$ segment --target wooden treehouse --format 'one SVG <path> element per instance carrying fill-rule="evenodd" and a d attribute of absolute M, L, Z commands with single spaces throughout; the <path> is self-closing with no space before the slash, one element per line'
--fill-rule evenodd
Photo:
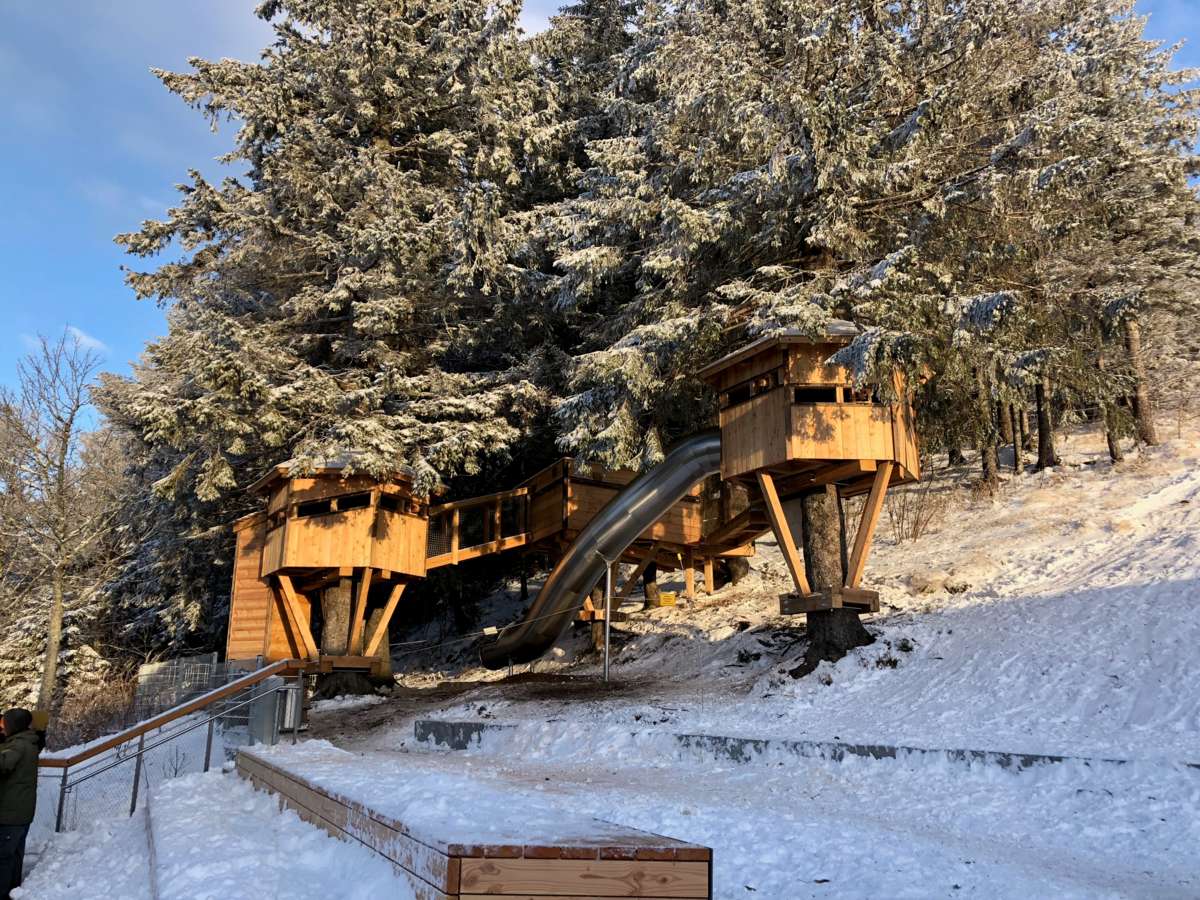
<path fill-rule="evenodd" d="M 249 488 L 266 497 L 266 510 L 243 518 L 235 524 L 236 552 L 226 659 L 302 659 L 317 662 L 320 669 L 360 669 L 383 675 L 390 667 L 386 628 L 407 583 L 426 574 L 426 503 L 412 495 L 410 479 L 400 474 L 382 482 L 362 474 L 345 475 L 345 464 L 330 463 L 293 477 L 289 465 L 278 466 Z"/>
<path fill-rule="evenodd" d="M 412 494 L 410 479 L 400 474 L 382 482 L 332 463 L 295 476 L 288 464 L 278 466 L 250 488 L 266 498 L 266 509 L 236 522 L 236 555 L 226 659 L 304 659 L 314 671 L 359 670 L 382 676 L 389 671 L 388 625 L 407 584 L 434 569 L 512 550 L 537 551 L 555 558 L 636 473 L 584 468 L 565 458 L 541 471 L 513 490 L 433 505 Z M 705 539 L 699 486 L 695 487 L 631 545 L 621 560 L 636 567 L 614 593 L 622 600 L 651 566 L 664 571 L 684 569 L 687 594 L 694 597 L 696 571 L 704 571 L 706 591 L 712 592 L 714 563 L 722 557 L 752 555 L 751 535 L 726 529 L 716 542 Z M 587 602 L 579 618 L 594 623 L 603 619 L 603 610 Z"/>
<path fill-rule="evenodd" d="M 859 587 L 888 486 L 917 480 L 920 472 L 913 413 L 902 374 L 893 375 L 893 396 L 885 399 L 855 387 L 847 369 L 826 362 L 857 333 L 849 324 L 831 327 L 820 341 L 792 333 L 765 337 L 707 366 L 699 375 L 717 390 L 721 436 L 721 478 L 750 484 L 758 496 L 749 508 L 709 536 L 710 542 L 768 527 L 774 532 L 798 593 L 781 601 L 783 613 L 798 613 L 843 607 L 877 612 L 878 594 Z M 799 516 L 794 502 L 814 490 L 836 490 L 840 499 L 865 494 L 866 500 L 840 587 L 817 592 L 810 588 L 797 537 Z"/>

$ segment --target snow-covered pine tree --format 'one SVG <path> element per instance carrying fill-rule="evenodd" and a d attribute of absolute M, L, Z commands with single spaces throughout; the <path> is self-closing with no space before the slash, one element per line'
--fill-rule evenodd
<path fill-rule="evenodd" d="M 169 306 L 169 334 L 149 348 L 130 379 L 107 378 L 100 400 L 109 416 L 138 439 L 135 465 L 154 495 L 139 498 L 138 519 L 164 527 L 124 575 L 131 600 L 161 617 L 165 636 L 220 627 L 224 610 L 203 608 L 208 599 L 227 594 L 226 572 L 210 566 L 229 539 L 213 532 L 247 507 L 239 491 L 269 465 L 290 457 L 313 460 L 352 449 L 357 467 L 378 473 L 408 465 L 421 491 L 505 456 L 545 405 L 544 393 L 531 381 L 529 360 L 497 355 L 471 338 L 508 286 L 512 271 L 498 249 L 507 246 L 508 214 L 528 202 L 542 147 L 553 144 L 553 104 L 516 29 L 517 3 L 438 0 L 416 6 L 396 0 L 268 0 L 257 13 L 274 24 L 276 39 L 257 63 L 192 59 L 193 72 L 156 72 L 167 87 L 216 123 L 227 118 L 237 123 L 237 140 L 224 162 L 244 172 L 215 185 L 195 171 L 168 217 L 117 239 L 133 254 L 147 258 L 180 246 L 182 258 L 127 277 L 137 294 Z"/>
<path fill-rule="evenodd" d="M 972 407 L 991 418 L 992 403 L 976 403 L 978 370 L 992 371 L 1001 356 L 1068 345 L 1074 329 L 1094 322 L 1096 292 L 1114 281 L 1147 280 L 1166 264 L 1182 279 L 1197 198 L 1186 180 L 1195 159 L 1196 94 L 1179 88 L 1195 73 L 1170 71 L 1171 51 L 1147 42 L 1129 1 L 1025 0 L 1019 8 L 982 2 L 877 4 L 868 0 L 720 3 L 697 0 L 664 10 L 649 4 L 609 105 L 628 124 L 624 134 L 589 144 L 588 191 L 561 211 L 560 290 L 566 303 L 586 303 L 602 293 L 611 306 L 588 335 L 597 349 L 576 359 L 573 394 L 560 409 L 566 445 L 636 466 L 666 408 L 696 408 L 689 363 L 745 336 L 784 327 L 815 328 L 834 314 L 874 328 L 849 355 L 868 379 L 878 363 L 911 365 L 932 373 L 929 401 L 920 406 L 960 418 Z M 963 299 L 1001 294 L 1015 297 L 1019 320 L 990 339 L 955 342 Z M 1132 257 L 1101 286 L 1091 282 L 1081 264 L 1100 243 L 1111 260 Z M 1130 242 L 1111 230 L 1116 215 L 1146 239 Z"/>

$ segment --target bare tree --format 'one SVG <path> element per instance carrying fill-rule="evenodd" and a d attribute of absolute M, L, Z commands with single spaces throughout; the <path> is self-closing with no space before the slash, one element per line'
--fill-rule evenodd
<path fill-rule="evenodd" d="M 45 635 L 45 651 L 37 703 L 40 708 L 48 708 L 55 697 L 66 603 L 81 600 L 79 572 L 110 530 L 115 507 L 105 500 L 93 467 L 86 466 L 87 456 L 106 457 L 104 442 L 111 438 L 107 431 L 90 431 L 90 384 L 99 366 L 99 357 L 67 330 L 56 340 L 40 339 L 38 346 L 18 363 L 16 388 L 0 393 L 0 438 L 2 442 L 4 495 L 0 503 L 0 536 L 6 549 L 8 574 L 19 568 L 20 593 L 27 595 L 48 584 L 50 596 Z"/>

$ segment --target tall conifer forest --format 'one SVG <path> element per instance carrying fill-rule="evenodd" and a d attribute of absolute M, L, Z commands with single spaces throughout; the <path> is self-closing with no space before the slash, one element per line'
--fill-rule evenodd
<path fill-rule="evenodd" d="M 164 307 L 170 330 L 147 347 L 130 376 L 102 375 L 94 394 L 123 484 L 104 488 L 113 530 L 97 588 L 68 598 L 64 677 L 83 671 L 81 647 L 110 663 L 221 648 L 228 609 L 233 520 L 257 507 L 245 489 L 273 465 L 352 454 L 353 466 L 377 475 L 407 466 L 420 490 L 451 498 L 507 488 L 563 454 L 636 470 L 654 465 L 674 441 L 715 424 L 716 399 L 693 373 L 753 338 L 790 328 L 818 335 L 833 318 L 854 322 L 861 334 L 839 355 L 865 387 L 887 392 L 897 365 L 915 388 L 923 454 L 976 458 L 982 490 L 996 490 L 996 447 L 1028 430 L 1030 464 L 1054 465 L 1053 429 L 1085 418 L 1106 428 L 1114 451 L 1156 441 L 1168 409 L 1198 383 L 1198 73 L 1173 65 L 1174 48 L 1149 41 L 1131 0 L 583 0 L 563 8 L 543 33 L 523 34 L 515 0 L 265 0 L 256 11 L 275 31 L 258 61 L 198 59 L 153 76 L 229 139 L 222 182 L 183 172 L 173 208 L 115 238 L 128 253 L 130 300 Z M 513 560 L 428 583 L 429 603 L 482 592 Z M 39 621 L 26 613 L 4 640 L 11 659 L 41 660 Z M 37 687 L 6 671 L 0 687 L 16 701 Z"/>

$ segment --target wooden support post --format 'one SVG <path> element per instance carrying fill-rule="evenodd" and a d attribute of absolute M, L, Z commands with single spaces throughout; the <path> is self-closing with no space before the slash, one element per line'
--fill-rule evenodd
<path fill-rule="evenodd" d="M 298 651 L 307 659 L 315 659 L 319 655 L 316 643 L 308 626 L 301 615 L 298 598 L 290 577 L 285 574 L 276 574 L 275 579 L 276 594 L 281 601 L 288 629 L 296 640 Z"/>
<path fill-rule="evenodd" d="M 497 497 L 493 511 L 492 524 L 492 536 L 493 540 L 496 544 L 497 551 L 499 551 L 502 538 L 502 499 Z"/>
<path fill-rule="evenodd" d="M 365 615 L 372 576 L 372 569 L 368 567 L 360 569 L 359 579 L 351 611 L 348 647 L 348 655 L 356 655 L 361 651 L 365 619 Z"/>
<path fill-rule="evenodd" d="M 459 548 L 460 542 L 459 538 L 460 514 L 459 509 L 455 508 L 452 512 L 451 521 L 451 534 L 450 538 L 451 542 L 450 551 L 452 564 L 458 565 L 459 559 Z"/>
<path fill-rule="evenodd" d="M 615 596 L 619 600 L 624 599 L 633 589 L 637 582 L 642 577 L 648 566 L 655 560 L 659 546 L 656 541 L 650 548 L 639 562 L 633 572 L 623 584 Z"/>
<path fill-rule="evenodd" d="M 688 600 L 695 600 L 695 586 L 694 557 L 691 550 L 687 550 L 684 555 L 683 567 L 684 565 L 685 594 Z"/>
<path fill-rule="evenodd" d="M 757 477 L 774 533 L 796 588 L 801 595 L 806 595 L 811 593 L 803 562 L 795 541 L 772 477 L 769 472 L 759 471 Z"/>
<path fill-rule="evenodd" d="M 393 586 L 386 604 L 383 609 L 382 615 L 374 627 L 367 640 L 363 655 L 369 657 L 375 656 L 384 638 L 387 634 L 390 620 L 405 588 L 406 584 L 402 582 Z"/>
<path fill-rule="evenodd" d="M 880 463 L 864 508 L 861 521 L 856 534 L 853 551 L 848 565 L 845 586 L 851 588 L 857 588 L 860 583 L 873 536 L 879 519 L 894 463 L 888 461 Z"/>
<path fill-rule="evenodd" d="M 715 590 L 714 579 L 714 562 L 712 557 L 706 556 L 704 562 L 705 594 L 711 596 Z"/>

